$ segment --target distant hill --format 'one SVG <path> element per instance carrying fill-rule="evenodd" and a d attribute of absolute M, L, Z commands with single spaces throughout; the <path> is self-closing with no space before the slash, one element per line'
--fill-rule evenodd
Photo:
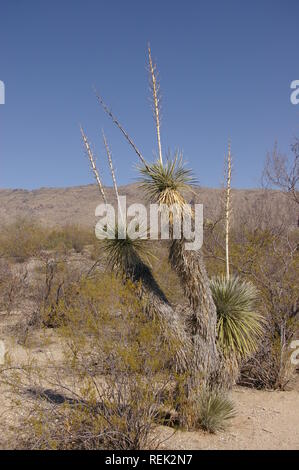
<path fill-rule="evenodd" d="M 7 224 L 19 218 L 26 217 L 48 226 L 56 226 L 70 224 L 78 224 L 84 226 L 94 226 L 96 221 L 94 214 L 96 206 L 102 202 L 97 185 L 62 188 L 43 188 L 33 191 L 18 189 L 12 190 L 0 189 L 0 214 L 1 224 Z M 260 189 L 244 190 L 232 190 L 232 199 L 235 223 L 242 223 L 242 221 L 258 220 L 261 224 L 265 221 L 272 221 L 276 224 L 283 223 L 296 227 L 298 218 L 298 208 L 291 202 L 289 198 L 277 191 L 265 191 Z M 202 203 L 204 207 L 204 217 L 212 220 L 221 215 L 221 201 L 223 197 L 223 190 L 217 189 L 196 187 L 187 197 L 187 201 Z M 136 184 L 119 187 L 120 195 L 126 195 L 128 205 L 137 202 L 145 202 L 144 192 Z M 112 188 L 105 188 L 109 202 L 115 204 L 116 199 Z"/>

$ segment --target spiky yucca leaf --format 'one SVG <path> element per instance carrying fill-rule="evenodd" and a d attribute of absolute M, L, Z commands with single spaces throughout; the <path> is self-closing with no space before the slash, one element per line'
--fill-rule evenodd
<path fill-rule="evenodd" d="M 199 410 L 198 423 L 199 427 L 211 433 L 214 433 L 221 430 L 225 429 L 228 421 L 236 416 L 236 412 L 233 404 L 221 391 L 217 390 L 205 390 L 201 392 L 199 400 Z"/>
<path fill-rule="evenodd" d="M 119 229 L 117 223 L 114 228 L 107 228 L 107 237 L 102 240 L 103 249 L 107 257 L 108 264 L 112 270 L 119 271 L 125 274 L 131 273 L 134 271 L 134 267 L 139 263 L 141 259 L 145 259 L 149 262 L 149 258 L 153 256 L 147 246 L 146 240 L 140 237 L 135 238 L 131 238 L 126 229 L 124 238 L 119 237 Z"/>
<path fill-rule="evenodd" d="M 228 279 L 222 275 L 211 280 L 211 289 L 213 298 L 217 311 L 217 331 L 219 344 L 222 349 L 225 356 L 229 356 L 233 353 L 242 358 L 252 354 L 257 348 L 258 340 L 261 336 L 263 332 L 263 317 L 256 311 L 258 295 L 257 290 L 254 285 L 249 282 L 240 280 L 237 276 Z"/>
<path fill-rule="evenodd" d="M 186 203 L 182 192 L 186 190 L 190 190 L 190 185 L 196 184 L 196 181 L 192 174 L 192 171 L 184 167 L 182 157 L 176 154 L 173 159 L 167 159 L 165 163 L 161 163 L 159 160 L 151 164 L 148 164 L 147 167 L 143 166 L 139 166 L 138 168 L 141 175 L 141 186 L 145 191 L 147 198 L 153 203 L 164 204 L 168 206 L 175 204 L 182 206 Z"/>

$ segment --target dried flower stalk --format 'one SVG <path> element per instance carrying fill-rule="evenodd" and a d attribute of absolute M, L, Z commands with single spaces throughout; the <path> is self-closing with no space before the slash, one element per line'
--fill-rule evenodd
<path fill-rule="evenodd" d="M 92 171 L 94 175 L 99 188 L 101 194 L 105 204 L 107 203 L 106 194 L 105 196 L 104 188 L 101 181 L 95 162 L 92 150 L 91 149 L 89 143 L 85 134 L 82 127 L 80 127 L 82 137 L 90 163 Z"/>
<path fill-rule="evenodd" d="M 159 158 L 161 165 L 163 165 L 162 152 L 161 144 L 160 127 L 160 100 L 159 91 L 160 89 L 156 74 L 156 65 L 152 63 L 151 49 L 149 44 L 148 47 L 149 69 L 150 74 L 151 86 L 153 97 L 153 105 L 154 117 L 156 125 L 157 135 Z"/>

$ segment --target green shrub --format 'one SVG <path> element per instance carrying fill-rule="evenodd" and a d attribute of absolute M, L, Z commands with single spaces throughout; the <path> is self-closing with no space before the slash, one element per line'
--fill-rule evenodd
<path fill-rule="evenodd" d="M 23 262 L 32 257 L 37 257 L 42 250 L 52 250 L 60 252 L 66 252 L 73 249 L 78 253 L 81 253 L 86 245 L 90 245 L 95 243 L 95 237 L 91 230 L 75 225 L 69 225 L 59 228 L 46 228 L 31 220 L 27 219 L 21 219 L 8 225 L 1 227 L 0 236 L 0 256 L 11 258 L 18 262 Z"/>
<path fill-rule="evenodd" d="M 105 274 L 99 274 L 90 279 L 81 279 L 67 302 L 62 301 L 60 307 L 68 320 L 57 330 L 64 345 L 64 361 L 57 363 L 49 358 L 49 362 L 41 367 L 30 362 L 28 369 L 22 368 L 5 372 L 7 381 L 12 387 L 12 393 L 22 410 L 21 429 L 16 426 L 19 437 L 15 447 L 31 449 L 88 449 L 137 450 L 143 448 L 150 448 L 154 445 L 153 430 L 159 418 L 166 391 L 171 381 L 168 365 L 174 353 L 165 342 L 161 336 L 159 323 L 154 319 L 149 320 L 136 294 L 136 288 L 129 282 L 125 284 L 120 280 Z M 26 409 L 29 413 L 22 413 Z"/>
<path fill-rule="evenodd" d="M 46 243 L 45 248 L 53 250 L 61 250 L 66 251 L 72 249 L 74 249 L 77 253 L 81 253 L 86 245 L 93 244 L 95 236 L 93 235 L 92 231 L 78 226 L 68 225 L 61 228 L 54 229 L 49 232 L 46 238 Z"/>
<path fill-rule="evenodd" d="M 2 256 L 12 258 L 18 262 L 22 262 L 28 259 L 28 258 L 36 256 L 45 245 L 46 241 L 46 231 L 35 223 L 25 219 L 21 219 L 17 221 L 1 228 L 0 237 L 0 252 Z"/>

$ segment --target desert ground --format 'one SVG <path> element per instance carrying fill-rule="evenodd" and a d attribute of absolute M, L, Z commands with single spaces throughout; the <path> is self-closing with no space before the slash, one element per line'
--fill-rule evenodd
<path fill-rule="evenodd" d="M 283 450 L 299 449 L 299 382 L 298 378 L 292 383 L 292 390 L 286 391 L 265 391 L 248 389 L 237 385 L 232 392 L 232 397 L 237 409 L 237 416 L 226 431 L 213 435 L 202 432 L 176 432 L 165 444 L 165 448 L 176 449 L 207 450 Z M 162 430 L 166 437 L 167 433 L 171 434 L 171 430 Z"/>
<path fill-rule="evenodd" d="M 202 431 L 194 431 L 190 432 L 178 430 L 165 426 L 159 426 L 154 432 L 160 442 L 159 449 L 198 450 L 246 450 L 283 450 L 294 449 L 299 450 L 299 370 L 285 391 L 274 391 L 256 390 L 236 385 L 230 394 L 236 407 L 237 415 L 226 430 L 213 434 Z M 6 345 L 17 363 L 28 360 L 28 354 L 42 364 L 50 360 L 61 361 L 63 357 L 60 343 L 51 335 L 47 346 L 43 346 L 44 338 L 41 342 L 38 331 L 31 339 L 29 347 L 25 348 L 15 344 L 13 338 L 6 337 Z M 10 448 L 12 436 L 9 427 L 12 421 L 18 419 L 10 400 L 10 395 L 5 386 L 1 386 L 1 398 L 0 410 L 1 420 L 7 423 L 4 427 L 8 432 L 2 432 L 0 440 L 0 449 Z"/>

